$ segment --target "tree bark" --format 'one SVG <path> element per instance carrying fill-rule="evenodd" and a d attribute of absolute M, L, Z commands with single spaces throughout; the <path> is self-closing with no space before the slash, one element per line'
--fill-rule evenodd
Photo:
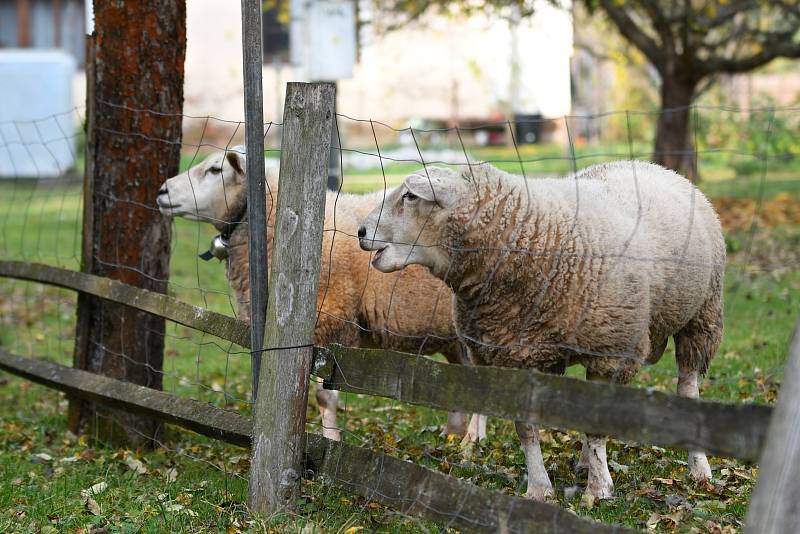
<path fill-rule="evenodd" d="M 170 224 L 156 209 L 156 194 L 164 179 L 177 173 L 179 168 L 183 94 L 183 76 L 186 40 L 186 0 L 145 0 L 134 2 L 94 2 L 95 23 L 94 108 L 90 122 L 92 146 L 88 147 L 87 162 L 93 189 L 85 201 L 91 204 L 91 217 L 87 218 L 84 236 L 92 241 L 86 248 L 85 264 L 89 272 L 165 294 L 169 272 Z M 80 300 L 78 315 L 85 323 L 86 338 L 83 355 L 76 352 L 76 366 L 102 375 L 161 390 L 165 323 L 161 318 L 104 300 L 90 298 Z M 125 442 L 133 446 L 151 445 L 158 437 L 160 425 L 152 419 L 83 403 L 77 410 L 73 407 L 75 426 L 106 442 Z"/>
<path fill-rule="evenodd" d="M 677 172 L 694 182 L 698 178 L 695 162 L 695 149 L 690 131 L 691 119 L 691 106 L 695 91 L 696 83 L 688 79 L 674 75 L 666 75 L 662 81 L 661 90 L 661 107 L 657 123 L 653 161 Z"/>

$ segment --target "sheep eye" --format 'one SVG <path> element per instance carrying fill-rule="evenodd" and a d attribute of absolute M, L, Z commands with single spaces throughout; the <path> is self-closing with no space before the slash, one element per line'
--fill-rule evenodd
<path fill-rule="evenodd" d="M 407 192 L 403 194 L 402 198 L 405 200 L 412 201 L 416 200 L 419 197 L 408 190 Z"/>
<path fill-rule="evenodd" d="M 215 167 L 211 167 L 206 171 L 209 172 L 215 175 L 220 174 L 222 171 L 221 167 L 219 167 L 213 166 Z"/>

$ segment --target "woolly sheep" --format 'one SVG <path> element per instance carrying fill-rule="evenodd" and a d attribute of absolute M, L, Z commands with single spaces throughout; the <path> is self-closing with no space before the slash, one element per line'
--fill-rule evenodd
<path fill-rule="evenodd" d="M 452 321 L 452 293 L 443 283 L 419 266 L 389 277 L 370 268 L 370 255 L 360 250 L 355 234 L 358 223 L 381 198 L 383 191 L 368 195 L 351 195 L 329 192 L 327 196 L 321 262 L 318 304 L 319 315 L 315 329 L 315 344 L 338 343 L 351 346 L 378 347 L 424 354 L 442 353 L 451 363 L 461 363 L 463 350 L 457 340 Z M 209 222 L 227 238 L 227 276 L 236 298 L 239 317 L 249 322 L 249 279 L 248 230 L 246 224 L 239 224 L 246 216 L 247 205 L 244 148 L 236 148 L 211 155 L 201 163 L 165 182 L 157 199 L 161 213 Z M 336 422 L 338 392 L 317 387 L 316 396 L 322 417 L 323 436 L 338 440 L 340 435 Z M 468 425 L 464 414 L 451 413 L 443 433 L 465 435 L 464 442 L 477 441 L 485 436 L 486 417 L 474 416 Z M 277 198 L 278 170 L 267 166 L 268 247 L 271 247 L 275 217 L 274 203 Z"/>
<path fill-rule="evenodd" d="M 722 290 L 725 248 L 718 217 L 704 195 L 681 176 L 654 164 L 628 161 L 592 166 L 567 178 L 526 180 L 484 164 L 468 166 L 458 171 L 432 167 L 411 175 L 367 216 L 359 230 L 361 248 L 375 252 L 372 265 L 386 274 L 419 263 L 453 289 L 455 326 L 472 359 L 486 365 L 532 368 L 560 375 L 571 362 L 585 365 L 588 379 L 628 383 L 642 363 L 654 363 L 662 356 L 669 336 L 674 337 L 679 374 L 678 395 L 698 398 L 698 378 L 705 373 L 722 337 Z M 541 457 L 536 426 L 517 421 L 516 428 L 525 454 L 528 473 L 527 498 L 545 499 L 553 491 Z M 589 467 L 587 491 L 597 498 L 612 498 L 613 484 L 606 461 L 605 437 L 585 436 L 579 466 Z M 694 479 L 708 479 L 712 474 L 704 452 L 689 451 L 689 468 Z"/>

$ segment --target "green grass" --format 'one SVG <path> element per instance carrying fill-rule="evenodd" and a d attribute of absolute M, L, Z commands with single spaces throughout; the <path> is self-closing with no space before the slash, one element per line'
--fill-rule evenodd
<path fill-rule="evenodd" d="M 0 532 L 88 532 L 95 526 L 114 532 L 234 532 L 238 531 L 343 532 L 355 527 L 384 532 L 421 532 L 438 530 L 432 523 L 404 516 L 316 481 L 303 483 L 303 495 L 296 513 L 256 521 L 245 512 L 247 452 L 171 427 L 157 451 L 127 451 L 76 438 L 66 433 L 63 395 L 6 375 L 0 375 Z M 580 449 L 577 433 L 543 432 L 543 454 L 561 506 L 596 519 L 645 529 L 649 520 L 655 532 L 713 531 L 713 524 L 739 531 L 757 471 L 756 467 L 713 457 L 714 483 L 703 487 L 686 480 L 684 452 L 610 441 L 609 456 L 615 463 L 616 499 L 587 506 L 578 496 L 566 498 L 563 490 L 586 483 L 571 471 Z M 726 270 L 726 336 L 702 388 L 703 397 L 734 402 L 773 402 L 780 383 L 788 342 L 800 304 L 800 229 L 781 228 L 728 237 L 738 244 Z M 438 434 L 446 416 L 441 412 L 358 395 L 343 394 L 340 418 L 347 442 L 373 447 L 471 481 L 483 487 L 511 493 L 524 492 L 525 462 L 510 422 L 491 418 L 488 441 L 468 452 Z M 77 268 L 79 243 L 76 239 L 81 200 L 77 186 L 0 183 L 0 256 Z M 173 324 L 167 327 L 164 389 L 245 413 L 249 412 L 249 354 L 227 343 Z M 75 297 L 70 291 L 17 281 L 0 280 L 0 345 L 13 352 L 69 363 L 72 355 Z M 234 314 L 222 264 L 196 260 L 216 232 L 208 226 L 178 220 L 174 225 L 170 293 L 184 300 L 230 315 Z M 796 175 L 769 175 L 763 186 L 758 176 L 735 177 L 725 168 L 704 174 L 703 188 L 711 195 L 799 194 Z M 671 347 L 661 362 L 640 372 L 635 385 L 675 390 L 675 363 Z M 345 189 L 352 191 L 370 190 L 383 185 L 382 172 L 345 173 Z M 101 481 L 108 485 L 88 507 L 80 492 Z M 397 184 L 407 170 L 401 166 L 386 173 L 388 181 Z M 129 457 L 143 461 L 148 472 L 138 474 L 131 469 Z M 309 408 L 309 430 L 317 430 L 317 410 Z M 506 155 L 499 151 L 489 155 L 499 159 Z"/>
<path fill-rule="evenodd" d="M 631 155 L 638 159 L 648 159 L 650 151 L 648 146 L 636 145 L 632 151 L 625 145 L 608 145 L 577 147 L 573 153 L 557 145 L 528 145 L 517 147 L 486 147 L 468 149 L 471 161 L 487 161 L 508 172 L 520 174 L 524 171 L 527 176 L 564 175 L 591 165 L 617 159 L 630 159 Z M 743 198 L 770 198 L 783 191 L 800 196 L 800 160 L 779 164 L 772 162 L 765 169 L 760 165 L 748 165 L 746 173 L 736 171 L 741 162 L 753 163 L 752 158 L 744 156 L 722 159 L 719 154 L 703 154 L 698 161 L 701 177 L 701 188 L 712 197 L 729 196 Z M 382 169 L 376 156 L 374 168 L 345 169 L 342 191 L 353 193 L 366 193 L 385 186 L 392 187 L 399 185 L 405 176 L 422 168 L 418 163 L 385 161 Z M 461 147 L 450 147 L 454 152 L 461 152 Z M 367 152 L 374 152 L 374 148 L 363 150 Z"/>

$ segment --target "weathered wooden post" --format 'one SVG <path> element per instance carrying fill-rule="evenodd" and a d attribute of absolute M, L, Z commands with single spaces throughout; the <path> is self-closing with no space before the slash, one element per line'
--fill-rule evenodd
<path fill-rule="evenodd" d="M 777 405 L 771 419 L 769 431 L 761 458 L 758 481 L 748 509 L 745 532 L 749 534 L 779 534 L 800 532 L 800 318 L 795 328 Z M 747 432 L 748 428 L 742 428 L 742 432 Z"/>
<path fill-rule="evenodd" d="M 251 346 L 256 349 L 263 347 L 267 292 L 267 242 L 266 197 L 264 158 L 263 103 L 262 70 L 263 57 L 262 40 L 262 0 L 241 0 L 245 125 L 246 162 L 248 213 L 248 238 L 250 305 L 251 333 Z M 252 399 L 256 399 L 257 395 L 261 353 L 256 350 L 251 353 L 252 385 Z"/>
<path fill-rule="evenodd" d="M 305 415 L 311 364 L 320 264 L 328 160 L 334 111 L 335 85 L 328 83 L 289 83 L 286 94 L 280 170 L 280 177 L 263 355 L 259 379 L 259 393 L 254 406 L 254 421 L 249 492 L 249 505 L 252 512 L 270 514 L 291 506 L 299 488 L 305 446 L 304 439 Z"/>

